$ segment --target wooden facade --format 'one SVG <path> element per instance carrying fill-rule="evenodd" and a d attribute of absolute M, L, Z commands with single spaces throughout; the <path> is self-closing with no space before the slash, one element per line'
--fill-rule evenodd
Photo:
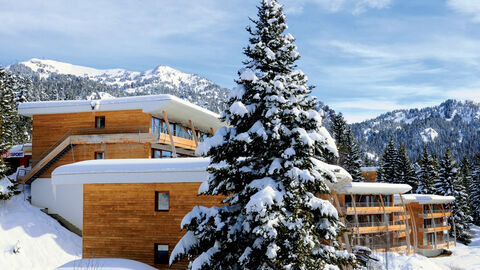
<path fill-rule="evenodd" d="M 211 196 L 198 196 L 197 194 L 200 183 L 134 183 L 132 184 L 84 184 L 84 192 L 83 258 L 100 258 L 104 257 L 125 258 L 140 261 L 161 269 L 186 269 L 186 262 L 177 263 L 170 268 L 166 264 L 154 264 L 154 244 L 168 245 L 168 256 L 185 232 L 179 229 L 183 217 L 197 205 L 211 206 L 220 204 L 220 198 Z M 155 211 L 155 192 L 169 192 L 169 211 Z"/>
<path fill-rule="evenodd" d="M 344 221 L 347 228 L 347 236 L 345 241 L 348 241 L 347 247 L 358 245 L 368 247 L 374 251 L 394 251 L 409 254 L 413 251 L 410 238 L 411 228 L 408 221 L 410 217 L 406 210 L 406 205 L 397 205 L 393 203 L 393 195 L 389 195 L 371 194 L 367 195 L 363 194 L 339 194 L 333 193 L 334 200 L 338 200 L 337 211 L 344 216 Z"/>
<path fill-rule="evenodd" d="M 417 202 L 412 202 L 406 205 L 413 218 L 410 223 L 415 229 L 412 233 L 412 238 L 415 238 L 417 242 L 416 247 L 422 250 L 436 250 L 450 247 L 456 245 L 456 241 L 455 237 L 450 237 L 449 233 L 452 228 L 450 224 L 454 224 L 453 218 L 448 204 L 421 204 Z"/>
<path fill-rule="evenodd" d="M 198 132 L 195 128 L 195 124 L 190 120 L 188 126 L 168 122 L 168 116 L 165 111 L 161 116 L 154 116 L 139 110 L 109 111 L 99 111 L 72 113 L 48 114 L 33 115 L 33 127 L 32 136 L 33 140 L 32 159 L 32 169 L 25 179 L 27 183 L 37 178 L 50 178 L 53 170 L 60 166 L 80 161 L 95 159 L 97 157 L 103 157 L 107 159 L 140 158 L 151 158 L 155 149 L 159 151 L 170 152 L 172 157 L 176 155 L 180 157 L 194 156 L 194 151 L 199 144 Z M 168 130 L 156 131 L 153 125 L 154 118 L 170 124 Z M 190 134 L 190 139 L 175 135 L 180 129 L 184 134 Z M 97 127 L 100 122 L 102 127 Z M 170 126 L 175 127 L 174 131 Z"/>

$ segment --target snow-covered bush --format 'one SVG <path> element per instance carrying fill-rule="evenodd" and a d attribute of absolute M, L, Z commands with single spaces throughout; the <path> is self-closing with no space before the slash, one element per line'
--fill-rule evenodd
<path fill-rule="evenodd" d="M 20 192 L 17 188 L 17 184 L 12 182 L 8 177 L 3 177 L 5 178 L 0 179 L 0 200 L 8 200 L 13 196 L 19 194 Z"/>

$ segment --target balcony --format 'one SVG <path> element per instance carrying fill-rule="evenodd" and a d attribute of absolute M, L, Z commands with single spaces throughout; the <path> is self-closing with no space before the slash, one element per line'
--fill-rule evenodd
<path fill-rule="evenodd" d="M 452 213 L 448 210 L 443 211 L 441 210 L 432 210 L 434 211 L 430 211 L 419 213 L 419 217 L 424 218 L 422 219 L 427 219 L 443 217 L 450 216 L 451 214 Z"/>
<path fill-rule="evenodd" d="M 355 205 L 350 202 L 345 204 L 344 210 L 347 215 L 362 214 L 377 214 L 384 213 L 384 210 L 386 213 L 399 212 L 403 212 L 404 210 L 403 206 L 395 205 L 392 203 L 388 202 L 384 203 L 384 207 L 380 202 L 356 202 Z"/>
<path fill-rule="evenodd" d="M 422 245 L 418 245 L 418 248 L 423 249 L 436 249 L 448 247 L 455 246 L 455 242 L 453 241 L 449 241 L 441 240 L 436 243 L 436 246 L 434 242 L 429 242 Z"/>
<path fill-rule="evenodd" d="M 362 223 L 348 222 L 346 224 L 347 228 L 351 230 L 351 233 L 357 233 L 361 234 L 370 233 L 374 233 L 387 232 L 387 224 L 388 226 L 388 231 L 397 231 L 406 230 L 406 225 L 404 224 L 400 224 L 396 222 L 388 222 L 388 224 L 385 223 L 387 222 L 380 222 L 374 221 L 376 222 L 366 222 Z M 357 230 L 358 227 L 358 232 Z"/>
<path fill-rule="evenodd" d="M 432 224 L 424 225 L 418 230 L 425 233 L 436 232 L 438 232 L 451 229 L 451 226 L 448 225 L 443 223 L 435 223 L 437 224 Z"/>

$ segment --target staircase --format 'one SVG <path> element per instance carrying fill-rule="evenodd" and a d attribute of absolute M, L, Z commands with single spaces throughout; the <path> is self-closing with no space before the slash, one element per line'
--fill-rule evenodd
<path fill-rule="evenodd" d="M 46 171 L 56 162 L 61 159 L 64 155 L 70 151 L 75 145 L 71 144 L 68 144 L 57 154 L 44 165 L 40 167 L 36 170 L 35 169 L 37 166 L 34 167 L 30 173 L 26 178 L 26 184 L 30 184 L 33 181 L 39 177 Z"/>

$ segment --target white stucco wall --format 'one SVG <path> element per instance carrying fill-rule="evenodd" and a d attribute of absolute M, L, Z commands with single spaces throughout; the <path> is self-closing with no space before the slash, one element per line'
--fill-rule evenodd
<path fill-rule="evenodd" d="M 31 188 L 32 204 L 39 207 L 48 208 L 49 213 L 57 214 L 66 219 L 80 229 L 83 230 L 83 184 L 69 185 L 52 185 L 52 182 L 50 178 L 39 178 L 32 182 Z"/>

